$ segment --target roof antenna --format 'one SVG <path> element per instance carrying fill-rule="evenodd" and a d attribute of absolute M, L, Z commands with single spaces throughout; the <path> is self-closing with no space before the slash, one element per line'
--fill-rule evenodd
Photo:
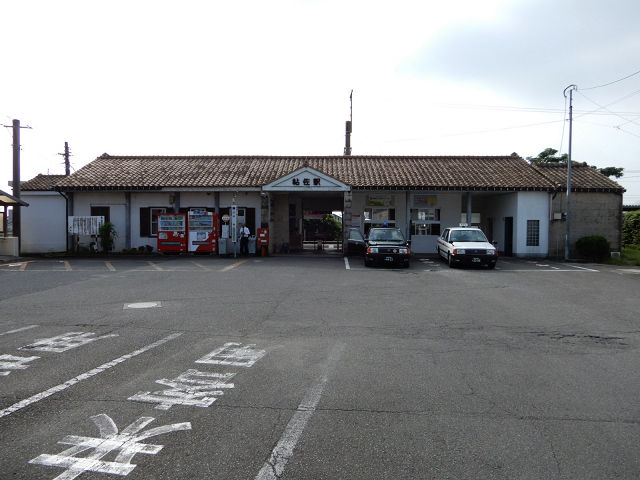
<path fill-rule="evenodd" d="M 353 95 L 353 90 L 351 90 L 350 97 L 350 120 L 346 121 L 346 132 L 344 152 L 344 156 L 351 156 L 351 150 L 350 139 L 352 131 L 352 119 L 353 103 L 352 99 Z"/>

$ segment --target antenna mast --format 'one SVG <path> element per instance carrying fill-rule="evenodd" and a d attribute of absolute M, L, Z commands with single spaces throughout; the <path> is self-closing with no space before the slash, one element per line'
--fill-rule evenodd
<path fill-rule="evenodd" d="M 352 131 L 352 121 L 353 103 L 352 99 L 353 95 L 353 90 L 351 90 L 350 97 L 350 120 L 346 121 L 346 134 L 345 141 L 344 156 L 351 156 L 351 151 L 350 138 Z"/>

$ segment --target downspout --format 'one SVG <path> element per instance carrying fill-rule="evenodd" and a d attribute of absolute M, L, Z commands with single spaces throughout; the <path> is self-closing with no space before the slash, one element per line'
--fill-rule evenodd
<path fill-rule="evenodd" d="M 73 203 L 71 199 L 60 190 L 54 190 L 58 193 L 65 199 L 65 224 L 66 244 L 67 252 L 73 251 L 72 239 L 72 235 L 70 238 L 69 233 L 69 225 L 68 221 L 70 204 L 71 202 L 71 208 L 73 208 Z"/>

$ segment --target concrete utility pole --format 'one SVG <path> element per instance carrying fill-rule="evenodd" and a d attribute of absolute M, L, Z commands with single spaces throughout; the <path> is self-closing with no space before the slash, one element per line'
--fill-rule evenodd
<path fill-rule="evenodd" d="M 567 95 L 567 91 L 569 91 L 569 136 L 568 149 L 567 172 L 567 198 L 566 225 L 565 254 L 565 261 L 570 260 L 570 212 L 571 190 L 572 157 L 572 94 L 574 90 L 577 90 L 577 86 L 572 84 L 565 88 L 564 93 L 565 99 Z"/>
<path fill-rule="evenodd" d="M 20 198 L 20 120 L 14 119 L 12 123 L 13 133 L 13 175 L 12 192 L 14 197 L 18 199 Z M 20 237 L 20 205 L 13 206 L 13 235 L 16 237 Z"/>

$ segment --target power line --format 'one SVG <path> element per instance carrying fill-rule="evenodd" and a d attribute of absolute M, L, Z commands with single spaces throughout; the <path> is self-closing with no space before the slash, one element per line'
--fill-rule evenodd
<path fill-rule="evenodd" d="M 585 95 L 578 90 L 578 92 L 581 96 L 589 101 L 595 105 L 599 107 L 598 110 L 605 110 L 612 113 L 608 108 L 609 106 L 631 97 L 640 94 L 640 90 L 637 90 L 618 99 L 606 105 L 601 105 L 595 101 Z M 619 114 L 615 113 L 616 116 L 624 120 L 629 123 L 633 123 L 637 125 L 636 121 L 625 117 Z"/>
<path fill-rule="evenodd" d="M 632 77 L 638 74 L 640 74 L 640 70 L 639 70 L 635 72 L 622 78 L 604 84 L 586 88 L 581 88 L 581 90 L 590 90 L 605 87 L 614 84 Z"/>

